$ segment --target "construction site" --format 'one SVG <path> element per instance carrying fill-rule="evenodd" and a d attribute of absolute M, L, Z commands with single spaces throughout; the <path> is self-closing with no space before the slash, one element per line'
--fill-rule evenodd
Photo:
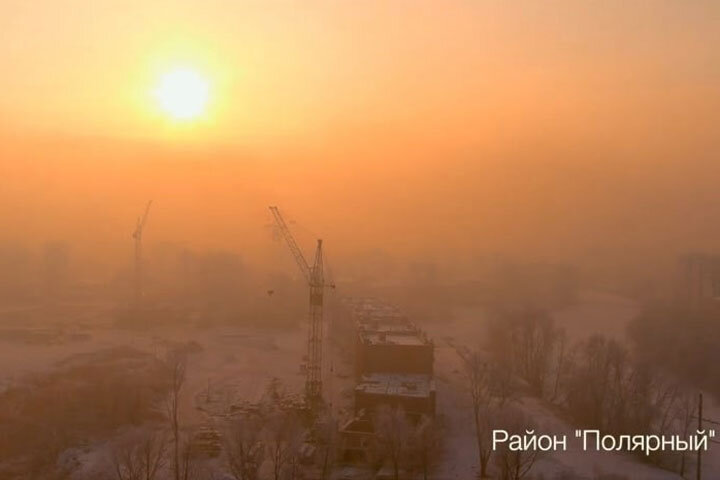
<path fill-rule="evenodd" d="M 146 203 L 130 232 L 132 260 L 127 266 L 126 295 L 118 301 L 64 304 L 65 287 L 59 281 L 63 252 L 55 247 L 50 288 L 57 301 L 45 306 L 4 311 L 0 336 L 5 346 L 0 355 L 2 368 L 1 412 L 19 408 L 23 415 L 3 418 L 5 428 L 22 430 L 25 416 L 42 417 L 45 423 L 62 422 L 70 437 L 52 446 L 62 457 L 62 466 L 24 453 L 35 450 L 42 438 L 38 429 L 19 436 L 14 443 L 0 443 L 0 478 L 25 479 L 24 472 L 59 472 L 74 479 L 99 478 L 114 470 L 116 480 L 132 480 L 140 445 L 154 445 L 155 461 L 176 472 L 173 462 L 184 462 L 216 478 L 261 478 L 346 479 L 385 478 L 391 461 L 378 438 L 391 434 L 379 431 L 382 418 L 398 416 L 405 432 L 425 428 L 437 413 L 433 342 L 395 306 L 374 298 L 356 298 L 338 291 L 325 262 L 323 240 L 316 239 L 312 261 L 303 252 L 283 214 L 274 205 L 269 208 L 273 238 L 278 239 L 284 266 L 294 260 L 298 281 L 288 285 L 276 282 L 269 285 L 258 313 L 259 323 L 239 325 L 232 307 L 232 292 L 211 307 L 190 303 L 173 293 L 169 303 L 159 291 L 157 263 L 148 262 L 147 231 L 156 219 L 151 201 Z M 67 401 L 89 402 L 84 406 L 59 401 L 57 414 L 32 410 L 37 395 L 42 396 L 48 382 L 53 382 Z M 108 415 L 103 426 L 62 410 L 84 411 L 87 417 Z M 77 448 L 71 445 L 88 436 L 102 439 Z M 14 360 L 31 353 L 33 360 L 19 368 Z M 40 318 L 51 312 L 57 320 L 50 328 Z M 127 403 L 126 395 L 135 400 L 107 414 L 106 406 Z M 273 444 L 279 456 L 266 456 Z M 299 296 L 290 302 L 289 295 L 296 290 Z M 94 385 L 105 384 L 101 393 Z M 207 323 L 214 315 L 221 319 Z"/>
<path fill-rule="evenodd" d="M 313 262 L 309 264 L 278 208 L 273 205 L 270 209 L 279 233 L 287 245 L 308 288 L 307 348 L 301 370 L 305 372 L 304 395 L 286 395 L 280 408 L 298 414 L 308 421 L 308 431 L 303 435 L 299 451 L 303 479 L 343 478 L 393 478 L 388 472 L 390 460 L 381 451 L 378 440 L 378 418 L 388 413 L 401 416 L 410 428 L 422 430 L 436 415 L 436 389 L 434 379 L 434 344 L 422 330 L 414 324 L 396 307 L 379 299 L 342 297 L 332 311 L 333 318 L 325 318 L 327 289 L 335 290 L 335 283 L 327 279 L 323 263 L 323 242 L 318 238 Z M 353 333 L 354 339 L 354 356 L 352 360 L 354 375 L 351 403 L 335 400 L 331 384 L 340 376 L 340 390 L 347 389 L 347 382 L 342 382 L 344 375 L 336 375 L 335 351 L 348 340 L 326 335 L 325 323 L 352 325 L 351 329 L 336 328 L 340 335 Z M 227 401 L 227 397 L 213 400 L 209 386 L 206 395 L 200 394 L 196 404 L 216 419 L 228 415 L 258 415 L 266 398 L 243 399 L 236 403 Z M 209 451 L 220 451 L 220 433 L 205 434 L 211 445 Z M 213 404 L 222 410 L 212 412 Z M 338 431 L 329 436 L 328 428 Z"/>
<path fill-rule="evenodd" d="M 238 259 L 229 253 L 205 255 L 184 251 L 170 253 L 180 268 L 170 269 L 160 260 L 169 253 L 147 248 L 157 216 L 154 202 L 147 202 L 126 236 L 127 260 L 121 285 L 71 287 L 62 282 L 67 252 L 55 244 L 45 252 L 45 302 L 31 301 L 2 309 L 0 380 L 0 478 L 12 480 L 56 479 L 163 480 L 178 477 L 189 480 L 460 480 L 486 475 L 502 475 L 507 453 L 495 452 L 492 463 L 478 461 L 476 446 L 484 447 L 490 431 L 480 429 L 498 420 L 549 425 L 555 431 L 569 431 L 589 406 L 575 407 L 556 392 L 581 392 L 588 380 L 568 374 L 565 342 L 572 342 L 574 350 L 606 348 L 621 352 L 627 327 L 638 321 L 656 321 L 630 300 L 604 293 L 590 292 L 570 303 L 552 303 L 567 297 L 547 288 L 553 270 L 532 271 L 532 277 L 540 279 L 552 310 L 518 310 L 514 304 L 499 317 L 486 286 L 482 305 L 469 301 L 463 309 L 445 302 L 439 316 L 424 315 L 418 322 L 394 301 L 407 299 L 397 287 L 335 281 L 323 239 L 295 236 L 308 230 L 271 205 L 266 216 L 280 268 L 288 273 L 244 284 Z M 662 468 L 620 455 L 592 455 L 576 450 L 529 458 L 526 468 L 548 478 L 593 480 L 631 470 L 634 478 L 673 480 L 672 469 L 694 468 L 701 460 L 663 458 Z M 683 257 L 674 293 L 678 306 L 697 316 L 716 311 L 717 257 L 694 255 Z M 431 305 L 438 298 L 417 294 L 417 286 L 401 286 L 412 294 L 404 306 Z M 670 410 L 684 397 L 693 409 L 695 399 L 672 388 L 662 398 Z M 518 367 L 529 359 L 546 369 L 541 381 Z M 701 420 L 712 424 L 717 407 L 700 397 Z M 591 329 L 611 339 L 605 347 L 583 342 Z M 720 468 L 715 457 L 702 458 L 705 472 Z M 622 391 L 633 375 L 613 387 L 623 399 L 634 393 Z M 545 363 L 527 355 L 550 349 Z M 674 427 L 684 418 L 669 410 Z M 311 257 L 300 245 L 313 245 Z M 471 297 L 482 287 L 472 283 Z M 240 290 L 252 293 L 238 300 Z M 48 429 L 64 434 L 46 436 Z"/>

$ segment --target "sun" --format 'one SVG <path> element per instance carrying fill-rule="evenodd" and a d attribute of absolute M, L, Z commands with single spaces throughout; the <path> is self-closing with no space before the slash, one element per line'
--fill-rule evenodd
<path fill-rule="evenodd" d="M 205 111 L 209 97 L 209 82 L 194 70 L 182 68 L 170 71 L 162 75 L 155 91 L 155 95 L 161 108 L 175 120 L 189 120 L 197 117 Z"/>

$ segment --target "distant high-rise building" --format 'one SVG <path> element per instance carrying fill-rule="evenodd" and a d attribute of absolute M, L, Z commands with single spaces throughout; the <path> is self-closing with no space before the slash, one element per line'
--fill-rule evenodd
<path fill-rule="evenodd" d="M 716 301 L 720 300 L 720 256 L 695 253 L 683 257 L 681 261 L 681 284 L 680 293 L 689 304 L 694 305 L 700 305 L 709 301 Z"/>

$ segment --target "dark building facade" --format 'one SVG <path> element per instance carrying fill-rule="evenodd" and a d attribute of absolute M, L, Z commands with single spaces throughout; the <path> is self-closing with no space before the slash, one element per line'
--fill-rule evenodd
<path fill-rule="evenodd" d="M 358 376 L 376 373 L 392 373 L 433 375 L 434 346 L 420 331 L 370 331 L 359 328 L 357 337 L 356 354 L 356 372 Z"/>

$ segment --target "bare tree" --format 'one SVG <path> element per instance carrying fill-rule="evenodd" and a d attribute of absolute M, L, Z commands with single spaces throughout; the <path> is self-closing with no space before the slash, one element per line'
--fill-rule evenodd
<path fill-rule="evenodd" d="M 416 461 L 424 480 L 428 480 L 430 472 L 434 466 L 439 454 L 441 447 L 441 434 L 440 429 L 436 420 L 427 416 L 423 415 L 413 431 L 412 442 L 412 456 Z"/>
<path fill-rule="evenodd" d="M 568 372 L 561 385 L 564 389 L 563 403 L 578 423 L 613 433 L 637 434 L 650 432 L 660 434 L 666 433 L 674 421 L 674 413 L 678 395 L 678 387 L 658 371 L 654 365 L 635 361 L 628 350 L 619 342 L 594 335 L 578 345 Z"/>
<path fill-rule="evenodd" d="M 127 439 L 113 448 L 112 457 L 113 472 L 116 480 L 154 480 L 165 465 L 167 446 L 167 440 L 165 434 L 160 432 L 144 431 Z"/>
<path fill-rule="evenodd" d="M 489 410 L 492 397 L 490 386 L 490 370 L 487 361 L 477 352 L 472 352 L 465 356 L 465 368 L 472 405 L 480 470 L 479 475 L 481 479 L 487 477 L 487 470 L 489 461 L 492 454 L 492 446 L 490 440 Z"/>
<path fill-rule="evenodd" d="M 292 412 L 277 411 L 272 413 L 268 419 L 264 433 L 264 442 L 268 456 L 273 468 L 273 480 L 279 480 L 286 477 L 292 478 L 297 478 L 297 466 L 296 461 L 302 438 L 302 429 L 298 417 Z"/>
<path fill-rule="evenodd" d="M 625 386 L 635 383 L 636 378 L 631 380 L 626 350 L 614 340 L 608 340 L 600 336 L 592 336 L 576 347 L 575 361 L 565 384 L 565 401 L 571 415 L 581 424 L 611 431 L 621 423 L 612 413 L 617 412 L 626 416 L 626 403 Z"/>
<path fill-rule="evenodd" d="M 545 310 L 531 309 L 525 309 L 518 311 L 504 312 L 494 321 L 489 324 L 488 335 L 491 341 L 489 346 L 497 362 L 502 365 L 508 365 L 521 377 L 527 381 L 534 395 L 542 397 L 545 392 L 548 375 L 551 370 L 551 364 L 559 335 L 559 330 L 555 328 L 553 319 Z"/>
<path fill-rule="evenodd" d="M 386 405 L 379 408 L 375 414 L 374 419 L 374 430 L 379 447 L 389 460 L 393 469 L 394 480 L 399 480 L 400 476 L 400 470 L 404 466 L 406 457 L 410 446 L 412 430 L 405 412 L 401 407 L 392 408 Z"/>
<path fill-rule="evenodd" d="M 203 471 L 200 464 L 197 460 L 197 453 L 195 450 L 191 434 L 181 435 L 178 436 L 177 453 L 177 470 L 175 470 L 176 477 L 180 480 L 199 480 L 203 479 L 207 476 L 207 472 Z"/>
<path fill-rule="evenodd" d="M 124 445 L 122 446 L 117 446 L 112 454 L 112 462 L 114 475 L 117 480 L 139 480 L 142 478 L 140 466 L 134 450 L 133 445 Z"/>
<path fill-rule="evenodd" d="M 557 350 L 557 355 L 555 365 L 555 378 L 554 378 L 552 395 L 550 399 L 553 403 L 557 400 L 560 390 L 561 381 L 562 377 L 566 372 L 569 360 L 567 341 L 568 342 L 566 331 L 559 331 L 558 335 Z"/>
<path fill-rule="evenodd" d="M 139 445 L 139 450 L 142 467 L 145 473 L 143 480 L 153 480 L 164 466 L 166 461 L 167 439 L 164 432 L 163 433 L 148 434 L 145 438 Z"/>
<path fill-rule="evenodd" d="M 521 480 L 527 477 L 538 459 L 540 455 L 540 451 L 535 449 L 531 450 L 525 450 L 521 449 L 511 450 L 506 443 L 498 449 L 494 458 L 494 462 L 499 470 L 499 478 L 502 480 Z M 534 428 L 530 419 L 520 410 L 516 408 L 505 408 L 499 416 L 504 427 L 511 434 L 522 434 L 523 431 Z"/>
<path fill-rule="evenodd" d="M 166 400 L 166 412 L 169 423 L 173 441 L 173 470 L 174 480 L 185 480 L 182 478 L 181 451 L 181 438 L 179 412 L 180 406 L 181 392 L 185 381 L 187 364 L 185 356 L 175 353 L 171 353 L 166 360 L 165 365 L 167 371 L 169 383 L 169 391 Z"/>
<path fill-rule="evenodd" d="M 491 396 L 490 400 L 499 408 L 503 407 L 516 399 L 517 391 L 517 383 L 515 375 L 509 365 L 500 363 L 489 364 L 489 388 Z"/>
<path fill-rule="evenodd" d="M 259 417 L 250 416 L 246 415 L 233 421 L 227 426 L 225 436 L 225 450 L 228 469 L 236 480 L 257 480 L 259 471 L 264 459 L 264 446 L 261 440 L 262 423 Z"/>
<path fill-rule="evenodd" d="M 318 425 L 316 433 L 319 446 L 321 449 L 321 460 L 322 464 L 321 475 L 321 479 L 324 480 L 328 477 L 335 459 L 338 430 L 337 421 L 330 411 L 322 417 L 322 421 Z"/>
<path fill-rule="evenodd" d="M 677 410 L 677 414 L 679 426 L 679 432 L 682 437 L 686 438 L 690 435 L 692 426 L 694 426 L 695 418 L 697 414 L 696 399 L 694 395 L 687 394 L 683 394 L 678 404 Z M 679 469 L 679 475 L 685 479 L 686 461 L 687 463 L 686 452 L 682 451 L 681 453 Z"/>

